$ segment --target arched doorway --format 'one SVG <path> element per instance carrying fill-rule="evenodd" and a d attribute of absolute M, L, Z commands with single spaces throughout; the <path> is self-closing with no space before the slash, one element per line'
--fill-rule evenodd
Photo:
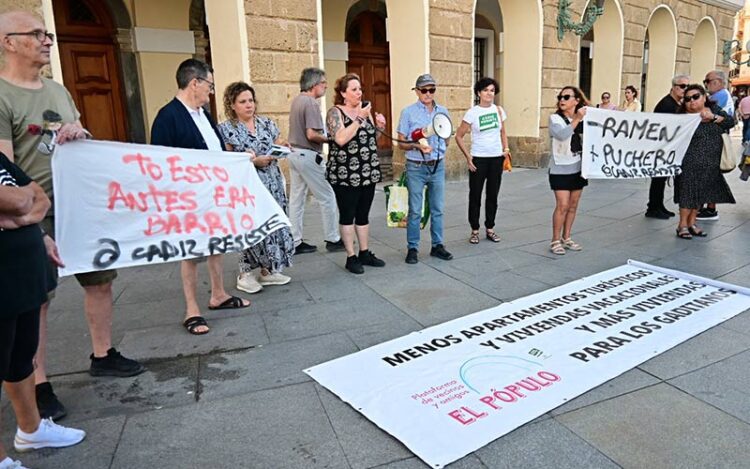
<path fill-rule="evenodd" d="M 347 24 L 346 39 L 348 46 L 347 72 L 359 75 L 362 81 L 364 100 L 372 101 L 372 109 L 381 113 L 385 116 L 387 123 L 386 133 L 390 134 L 391 126 L 390 65 L 389 46 L 386 35 L 385 17 L 381 11 L 364 11 L 359 13 Z M 391 156 L 391 139 L 379 134 L 378 141 L 378 147 L 386 151 L 387 156 Z"/>
<path fill-rule="evenodd" d="M 71 94 L 81 114 L 81 123 L 98 139 L 105 140 L 128 141 L 128 136 L 122 86 L 120 81 L 121 73 L 119 66 L 114 24 L 104 4 L 93 0 L 53 0 L 54 12 L 64 85 Z"/>
<path fill-rule="evenodd" d="M 212 62 L 209 31 L 206 17 L 206 13 L 204 0 L 192 0 L 189 13 L 190 29 L 193 33 L 195 40 L 195 51 L 194 58 L 202 61 L 212 66 Z M 218 118 L 217 109 L 217 95 L 223 91 L 218 88 L 214 93 L 210 95 L 210 102 L 208 106 L 210 113 L 215 119 Z M 217 79 L 214 75 L 214 83 Z"/>
<path fill-rule="evenodd" d="M 502 68 L 501 64 L 502 58 L 501 42 L 503 35 L 503 19 L 498 0 L 477 0 L 475 9 L 474 20 L 473 62 L 474 82 L 485 76 L 495 78 L 501 87 L 496 96 L 496 104 L 502 104 L 504 84 L 502 80 Z M 474 95 L 474 103 L 478 104 L 478 97 Z"/>
<path fill-rule="evenodd" d="M 612 104 L 619 104 L 622 74 L 624 27 L 623 18 L 619 3 L 615 0 L 606 0 L 604 4 L 604 14 L 594 23 L 592 40 L 593 56 L 591 67 L 591 81 L 589 98 L 596 104 L 603 92 L 610 92 Z"/>
<path fill-rule="evenodd" d="M 644 46 L 643 80 L 644 86 L 640 98 L 646 111 L 651 111 L 662 97 L 671 87 L 671 80 L 674 74 L 677 42 L 677 31 L 675 18 L 670 8 L 664 5 L 660 5 L 653 11 L 648 24 Z"/>
<path fill-rule="evenodd" d="M 579 87 L 590 100 L 594 100 L 591 93 L 592 89 L 593 68 L 594 56 L 594 30 L 592 29 L 580 39 L 579 56 Z"/>
<path fill-rule="evenodd" d="M 717 48 L 718 44 L 716 27 L 712 19 L 706 16 L 699 24 L 695 32 L 691 50 L 692 50 L 690 72 L 691 79 L 696 82 L 701 81 L 704 76 L 710 71 L 716 68 L 716 64 Z"/>

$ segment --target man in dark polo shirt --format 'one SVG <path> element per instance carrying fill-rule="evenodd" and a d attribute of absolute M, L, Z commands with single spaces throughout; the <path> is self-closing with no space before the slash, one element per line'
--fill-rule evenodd
<path fill-rule="evenodd" d="M 664 192 L 668 177 L 652 177 L 649 192 L 649 199 L 645 216 L 649 218 L 664 219 L 668 219 L 676 214 L 668 210 L 664 204 Z M 663 97 L 654 108 L 654 113 L 678 114 L 685 91 L 690 81 L 690 77 L 686 75 L 676 75 L 672 80 L 672 86 L 669 94 Z"/>

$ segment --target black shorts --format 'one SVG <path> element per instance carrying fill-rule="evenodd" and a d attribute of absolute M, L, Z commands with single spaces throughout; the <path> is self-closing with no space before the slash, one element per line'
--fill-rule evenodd
<path fill-rule="evenodd" d="M 22 381 L 32 374 L 34 369 L 33 360 L 37 350 L 39 339 L 39 324 L 40 308 L 35 309 L 13 317 L 0 319 L 0 384 L 4 381 L 13 383 Z"/>
<path fill-rule="evenodd" d="M 369 212 L 374 198 L 375 190 L 375 184 L 371 184 L 366 186 L 356 187 L 344 186 L 336 185 L 332 186 L 336 197 L 337 205 L 339 209 L 339 221 L 340 225 L 350 225 L 355 224 L 360 226 L 369 225 Z"/>
<path fill-rule="evenodd" d="M 582 178 L 580 172 L 572 174 L 549 174 L 549 178 L 550 186 L 553 191 L 561 190 L 570 191 L 581 190 L 588 185 L 587 179 Z"/>

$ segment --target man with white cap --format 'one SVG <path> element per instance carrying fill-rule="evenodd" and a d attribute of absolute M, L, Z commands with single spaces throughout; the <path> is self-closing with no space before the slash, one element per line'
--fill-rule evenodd
<path fill-rule="evenodd" d="M 409 211 L 407 225 L 407 242 L 408 252 L 404 262 L 415 265 L 418 261 L 418 249 L 420 238 L 420 221 L 422 216 L 423 190 L 427 187 L 431 217 L 430 228 L 432 247 L 430 255 L 445 260 L 450 260 L 454 257 L 443 246 L 443 221 L 445 170 L 444 160 L 448 142 L 435 135 L 414 143 L 399 143 L 399 148 L 406 151 L 406 161 L 407 187 L 409 195 Z M 398 136 L 400 141 L 411 140 L 412 132 L 429 126 L 437 113 L 448 115 L 447 109 L 437 104 L 434 98 L 437 88 L 436 80 L 429 74 L 423 74 L 417 78 L 414 88 L 418 101 L 405 108 L 401 113 L 398 129 Z"/>

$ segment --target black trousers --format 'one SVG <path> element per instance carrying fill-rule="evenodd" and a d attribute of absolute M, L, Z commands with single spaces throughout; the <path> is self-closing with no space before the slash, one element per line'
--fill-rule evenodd
<path fill-rule="evenodd" d="M 664 202 L 664 197 L 665 189 L 668 177 L 652 177 L 649 192 L 649 200 L 647 206 L 647 210 L 652 211 L 660 211 L 665 209 Z"/>
<path fill-rule="evenodd" d="M 38 307 L 34 310 L 9 318 L 0 319 L 0 384 L 4 381 L 15 383 L 22 381 L 33 373 L 33 359 L 37 350 L 39 339 L 39 321 L 40 311 Z"/>
<path fill-rule="evenodd" d="M 469 203 L 468 218 L 472 230 L 478 230 L 480 226 L 479 222 L 481 206 L 481 196 L 486 182 L 485 209 L 485 229 L 493 229 L 495 225 L 495 219 L 498 206 L 498 196 L 501 184 L 504 160 L 504 156 L 497 157 L 477 157 L 473 158 L 473 162 L 476 167 L 476 172 L 469 172 Z"/>

